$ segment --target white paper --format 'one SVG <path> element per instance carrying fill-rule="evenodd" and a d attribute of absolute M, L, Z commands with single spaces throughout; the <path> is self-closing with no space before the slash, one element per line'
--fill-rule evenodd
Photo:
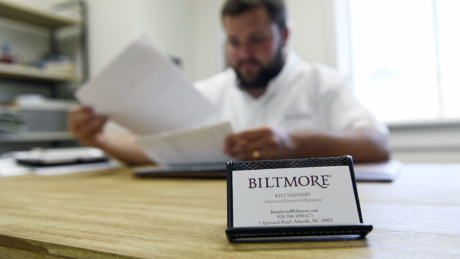
<path fill-rule="evenodd" d="M 361 164 L 357 163 L 354 164 L 355 179 L 358 181 L 393 181 L 402 169 L 403 165 L 400 161 L 394 160 L 388 160 L 390 161 L 379 163 L 365 163 Z"/>
<path fill-rule="evenodd" d="M 25 175 L 32 173 L 32 169 L 27 167 L 22 166 L 17 164 L 15 159 L 13 158 L 0 158 L 0 177 L 9 177 Z"/>
<path fill-rule="evenodd" d="M 180 70 L 161 53 L 151 45 L 144 36 L 135 41 L 126 49 L 111 63 L 106 67 L 104 71 L 94 78 L 86 85 L 77 91 L 76 96 L 84 104 L 94 107 L 96 112 L 108 115 L 111 119 L 138 134 L 151 134 L 169 130 L 175 130 L 189 127 L 203 121 L 216 109 L 206 98 L 202 96 L 184 76 Z"/>
<path fill-rule="evenodd" d="M 35 168 L 33 171 L 34 174 L 42 176 L 51 176 L 69 174 L 82 172 L 97 171 L 112 169 L 120 167 L 117 162 L 111 161 L 106 162 L 94 163 L 84 164 L 80 164 L 60 166 L 47 167 L 43 167 Z"/>
<path fill-rule="evenodd" d="M 141 137 L 136 140 L 138 145 L 151 160 L 163 165 L 186 164 L 193 164 L 216 163 L 233 160 L 223 152 L 225 138 L 233 132 L 229 122 L 224 123 L 218 124 L 201 128 L 177 132 L 172 132 L 148 136 Z"/>
<path fill-rule="evenodd" d="M 34 174 L 42 176 L 50 176 L 83 172 L 92 171 L 97 171 L 111 169 L 120 167 L 116 161 L 109 161 L 103 162 L 82 164 L 66 165 L 58 166 L 36 167 L 30 167 L 22 165 L 17 163 L 15 158 L 0 158 L 0 177 L 7 177 L 20 176 L 30 174 Z"/>
<path fill-rule="evenodd" d="M 103 151 L 99 149 L 90 147 L 79 147 L 75 148 L 67 148 L 45 149 L 36 149 L 29 151 L 19 152 L 15 152 L 13 156 L 17 159 L 30 160 L 37 160 L 45 164 L 62 163 L 70 163 L 75 162 L 78 160 L 87 160 L 102 159 L 106 157 Z"/>
<path fill-rule="evenodd" d="M 239 171 L 233 171 L 233 227 L 303 226 L 326 225 L 359 224 L 360 222 L 353 186 L 348 166 L 332 167 L 289 168 Z"/>

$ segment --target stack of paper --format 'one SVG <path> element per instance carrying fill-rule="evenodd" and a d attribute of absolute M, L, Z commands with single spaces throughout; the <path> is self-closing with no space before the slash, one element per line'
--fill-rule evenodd
<path fill-rule="evenodd" d="M 31 169 L 27 167 L 23 166 L 17 164 L 15 159 L 13 158 L 0 158 L 0 177 L 8 177 L 26 175 L 32 173 Z"/>
<path fill-rule="evenodd" d="M 14 157 L 21 162 L 26 163 L 32 165 L 47 165 L 66 164 L 70 164 L 80 162 L 92 162 L 108 160 L 105 154 L 102 150 L 96 148 L 88 147 L 77 147 L 75 148 L 66 148 L 44 149 L 32 149 L 31 151 L 19 152 L 15 152 Z"/>
<path fill-rule="evenodd" d="M 30 174 L 34 174 L 42 176 L 50 176 L 67 174 L 83 172 L 104 170 L 118 168 L 119 166 L 116 162 L 112 161 L 96 163 L 86 164 L 80 164 L 60 166 L 46 167 L 27 167 L 16 163 L 16 160 L 12 158 L 0 158 L 0 177 L 9 177 L 26 175 Z"/>
<path fill-rule="evenodd" d="M 151 45 L 145 37 L 141 37 L 129 46 L 93 80 L 79 90 L 76 94 L 81 103 L 92 106 L 99 113 L 107 115 L 116 122 L 142 136 L 137 143 L 151 160 L 162 164 L 222 162 L 231 159 L 223 153 L 223 145 L 226 136 L 232 133 L 229 123 L 201 127 L 208 116 L 214 112 L 215 108 L 205 97 L 201 95 L 185 77 L 180 70 L 161 53 Z"/>

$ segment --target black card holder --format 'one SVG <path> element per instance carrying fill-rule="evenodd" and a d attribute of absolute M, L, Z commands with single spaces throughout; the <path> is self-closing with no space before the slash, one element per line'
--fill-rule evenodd
<path fill-rule="evenodd" d="M 226 234 L 228 241 L 233 242 L 241 240 L 254 239 L 259 239 L 276 240 L 281 241 L 286 238 L 303 239 L 307 237 L 328 237 L 351 236 L 360 238 L 364 238 L 368 233 L 372 231 L 373 226 L 368 224 L 363 224 L 362 216 L 353 168 L 352 156 L 342 156 L 344 157 L 320 158 L 292 159 L 276 160 L 237 161 L 231 161 L 227 163 L 227 225 Z M 360 224 L 344 225 L 321 225 L 313 226 L 263 227 L 233 227 L 233 188 L 232 183 L 234 171 L 258 170 L 267 169 L 294 168 L 321 167 L 331 167 L 334 166 L 348 166 L 352 182 Z"/>

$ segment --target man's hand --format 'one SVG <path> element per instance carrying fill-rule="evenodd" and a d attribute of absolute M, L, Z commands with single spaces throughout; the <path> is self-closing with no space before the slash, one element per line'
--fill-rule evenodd
<path fill-rule="evenodd" d="M 233 134 L 227 137 L 225 143 L 225 148 L 224 152 L 231 156 L 242 160 L 265 159 L 269 159 L 292 158 L 294 155 L 294 147 L 292 138 L 289 132 L 281 128 L 271 127 L 262 127 L 244 131 L 239 133 Z"/>
<path fill-rule="evenodd" d="M 73 132 L 77 139 L 84 144 L 89 146 L 98 147 L 101 145 L 103 130 L 104 126 L 108 119 L 107 116 L 100 115 L 96 115 L 91 107 L 86 106 L 82 106 L 71 110 L 68 114 L 68 129 Z"/>
<path fill-rule="evenodd" d="M 231 135 L 227 137 L 224 151 L 231 156 L 242 160 L 265 159 L 306 158 L 315 157 L 335 157 L 347 155 L 352 155 L 354 162 L 377 162 L 389 160 L 390 151 L 387 136 L 374 129 L 361 128 L 337 131 L 287 131 L 281 128 L 267 127 L 248 130 L 240 133 Z"/>

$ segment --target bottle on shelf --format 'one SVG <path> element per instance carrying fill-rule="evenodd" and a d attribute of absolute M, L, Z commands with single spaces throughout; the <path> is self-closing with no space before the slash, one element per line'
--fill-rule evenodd
<path fill-rule="evenodd" d="M 5 44 L 2 44 L 2 53 L 0 57 L 0 62 L 3 63 L 11 64 L 16 63 L 16 59 L 14 55 L 13 56 L 12 48 L 11 44 L 7 43 L 3 43 Z"/>

